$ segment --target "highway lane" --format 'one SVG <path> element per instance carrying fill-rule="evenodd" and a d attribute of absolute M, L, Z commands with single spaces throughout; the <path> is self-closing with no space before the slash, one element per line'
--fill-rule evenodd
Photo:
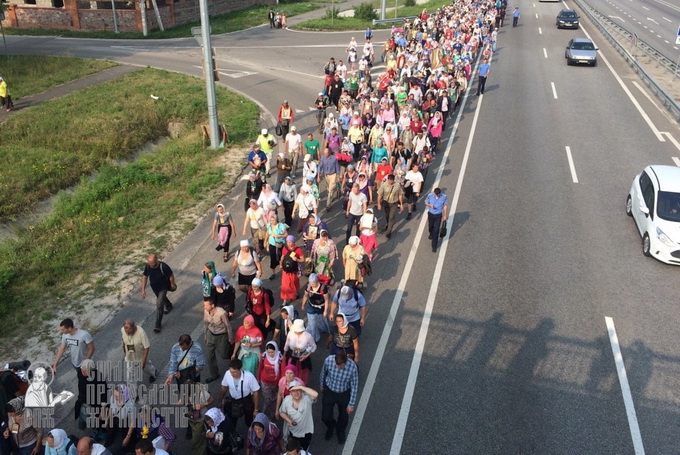
<path fill-rule="evenodd" d="M 680 45 L 675 44 L 678 28 L 680 24 L 680 5 L 676 2 L 665 0 L 629 0 L 625 1 L 603 0 L 599 1 L 591 0 L 586 0 L 586 2 L 627 30 L 632 33 L 637 33 L 637 35 L 671 60 L 676 61 L 680 52 Z"/>
<path fill-rule="evenodd" d="M 672 342 L 675 289 L 672 285 L 678 270 L 642 257 L 633 222 L 623 215 L 623 202 L 633 175 L 650 162 L 672 163 L 673 145 L 659 142 L 624 95 L 603 64 L 596 68 L 565 67 L 562 55 L 566 34 L 552 35 L 553 17 L 534 20 L 527 10 L 518 29 L 504 28 L 480 115 L 481 132 L 476 136 L 451 242 L 435 307 L 435 319 L 427 344 L 402 452 L 467 453 L 624 453 L 632 450 L 604 323 L 604 315 L 615 317 L 625 356 L 634 360 L 629 368 L 634 397 L 640 400 L 641 433 L 659 435 L 659 441 L 649 453 L 667 453 L 671 422 L 678 417 L 671 373 L 677 370 L 676 345 Z M 378 379 L 353 453 L 385 453 L 389 451 L 436 257 L 421 243 Z M 259 73 L 239 78 L 225 78 L 223 82 L 258 99 L 274 113 L 283 95 L 302 106 L 317 93 L 312 76 L 293 77 L 267 68 L 283 66 L 302 53 L 306 58 L 294 70 L 310 74 L 327 59 L 329 49 L 308 47 L 295 52 L 254 52 L 252 62 L 231 63 L 245 53 L 236 50 L 224 69 Z M 396 289 L 419 221 L 402 222 L 394 238 L 382 246 L 376 276 L 382 278 L 371 291 L 369 324 L 363 338 L 362 385 L 367 375 Z M 84 53 L 200 75 L 198 49 L 180 49 L 184 43 L 164 44 L 165 50 L 150 49 L 149 45 L 123 46 L 77 42 Z M 452 198 L 473 114 L 474 104 L 466 111 L 441 185 Z M 317 35 L 313 39 L 337 51 L 351 36 Z M 338 448 L 322 441 L 323 427 L 319 425 L 313 453 L 331 453 Z M 563 145 L 571 146 L 580 183 L 572 182 Z M 639 97 L 657 125 L 665 120 L 644 97 Z M 243 36 L 215 39 L 219 47 L 244 42 Z M 304 116 L 300 122 L 304 130 L 313 126 L 312 116 Z M 618 65 L 629 85 L 634 79 L 622 64 Z M 338 230 L 343 220 L 333 213 L 333 229 Z M 568 132 L 584 127 L 582 139 Z M 43 45 L 65 45 L 42 38 Z M 558 97 L 555 101 L 550 82 L 554 82 Z M 546 36 L 536 34 L 540 25 Z"/>
<path fill-rule="evenodd" d="M 545 30 L 550 20 L 524 20 L 520 29 L 503 31 L 501 48 L 493 64 L 460 201 L 454 221 L 455 231 L 447 254 L 401 453 L 632 453 L 633 448 L 604 319 L 611 315 L 617 324 L 647 453 L 672 453 L 679 404 L 672 391 L 679 366 L 674 326 L 676 285 L 678 269 L 642 257 L 635 228 L 623 212 L 623 201 L 633 175 L 648 162 L 670 163 L 676 147 L 658 141 L 604 65 L 594 68 L 566 67 L 562 54 L 564 35 L 545 32 L 539 38 L 537 26 Z M 426 245 L 421 244 L 414 270 L 421 271 L 409 281 L 404 307 L 397 319 L 381 376 L 390 376 L 397 386 L 374 391 L 368 413 L 384 415 L 385 427 L 375 420 L 363 425 L 357 447 L 370 448 L 367 453 L 386 453 L 391 438 L 383 431 L 397 419 L 388 410 L 399 406 L 399 389 L 407 385 L 405 371 L 417 334 L 429 282 L 422 277 L 434 272 Z M 579 182 L 573 183 L 563 145 L 571 143 Z M 454 159 L 450 172 L 441 184 L 451 197 L 458 171 Z M 461 159 L 465 137 L 454 146 L 455 156 Z M 555 101 L 550 81 L 555 81 L 559 98 Z M 547 60 L 542 54 L 543 42 L 550 50 Z M 603 51 L 611 59 L 617 58 L 608 48 Z M 661 125 L 666 119 L 651 112 Z"/>

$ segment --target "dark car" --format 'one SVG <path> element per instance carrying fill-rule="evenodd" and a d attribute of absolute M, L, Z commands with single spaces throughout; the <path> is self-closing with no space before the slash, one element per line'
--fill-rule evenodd
<path fill-rule="evenodd" d="M 562 9 L 558 14 L 556 18 L 556 24 L 558 29 L 563 28 L 570 28 L 577 29 L 579 26 L 579 17 L 574 10 Z"/>

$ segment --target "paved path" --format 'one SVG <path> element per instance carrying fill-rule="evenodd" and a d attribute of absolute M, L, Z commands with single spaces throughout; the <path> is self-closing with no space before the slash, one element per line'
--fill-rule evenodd
<path fill-rule="evenodd" d="M 121 76 L 139 69 L 138 67 L 124 65 L 120 65 L 56 86 L 49 89 L 43 92 L 23 97 L 15 101 L 15 107 L 13 111 L 8 112 L 4 111 L 0 111 L 0 121 L 26 108 L 34 106 L 44 102 L 50 100 L 65 96 L 102 83 L 116 79 Z"/>

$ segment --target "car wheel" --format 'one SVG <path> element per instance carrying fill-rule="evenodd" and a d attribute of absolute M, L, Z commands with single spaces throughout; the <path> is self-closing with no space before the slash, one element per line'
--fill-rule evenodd
<path fill-rule="evenodd" d="M 567 57 L 567 65 L 571 65 L 573 64 L 572 60 Z"/>
<path fill-rule="evenodd" d="M 645 233 L 642 240 L 642 244 L 643 254 L 648 257 L 651 256 L 651 242 L 648 234 L 646 233 Z"/>
<path fill-rule="evenodd" d="M 591 64 L 592 68 L 593 67 L 597 66 L 597 60 L 594 60 Z"/>
<path fill-rule="evenodd" d="M 626 214 L 631 217 L 633 216 L 632 209 L 632 199 L 631 195 L 628 195 L 626 202 L 626 206 L 625 211 L 626 209 Z"/>

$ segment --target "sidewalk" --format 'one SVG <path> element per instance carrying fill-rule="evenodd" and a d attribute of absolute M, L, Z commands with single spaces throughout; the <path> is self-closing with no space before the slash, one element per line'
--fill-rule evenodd
<path fill-rule="evenodd" d="M 43 92 L 23 97 L 14 102 L 15 107 L 10 113 L 0 109 L 0 122 L 17 112 L 29 107 L 37 105 L 49 100 L 59 98 L 114 79 L 139 69 L 137 67 L 125 65 L 120 65 L 59 85 L 53 87 Z"/>

